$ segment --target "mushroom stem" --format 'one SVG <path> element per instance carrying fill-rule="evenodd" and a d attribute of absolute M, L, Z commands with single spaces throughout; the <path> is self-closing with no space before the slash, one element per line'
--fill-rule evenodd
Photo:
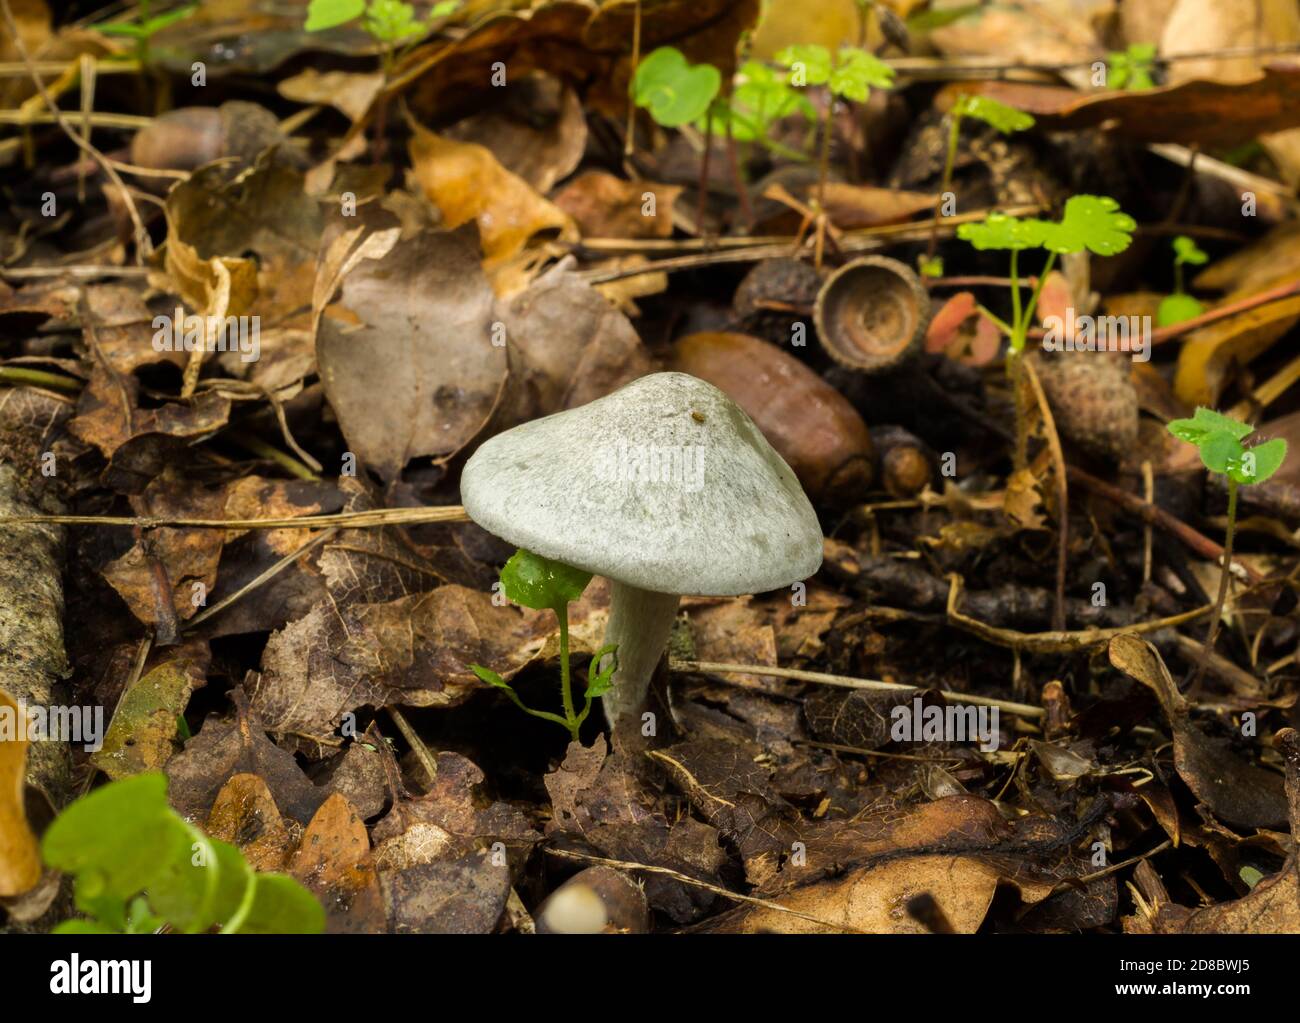
<path fill-rule="evenodd" d="M 613 688 L 602 698 L 607 719 L 613 727 L 621 717 L 638 711 L 644 703 L 650 680 L 666 648 L 679 603 L 679 595 L 654 592 L 611 579 L 611 603 L 605 643 L 617 645 L 618 670 L 615 675 Z"/>

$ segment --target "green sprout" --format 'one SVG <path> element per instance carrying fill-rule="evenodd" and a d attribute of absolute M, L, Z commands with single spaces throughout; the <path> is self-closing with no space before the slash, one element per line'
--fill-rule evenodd
<path fill-rule="evenodd" d="M 1197 299 L 1185 291 L 1184 284 L 1183 265 L 1202 265 L 1208 261 L 1208 255 L 1198 247 L 1192 238 L 1181 234 L 1173 239 L 1174 258 L 1175 291 L 1161 301 L 1157 311 L 1157 326 L 1164 327 L 1186 321 L 1202 315 L 1204 307 Z"/>
<path fill-rule="evenodd" d="M 799 44 L 786 47 L 776 54 L 776 60 L 790 70 L 790 84 L 796 88 L 825 85 L 833 97 L 860 103 L 868 99 L 872 88 L 893 88 L 895 72 L 892 67 L 866 50 L 855 47 L 843 47 L 833 54 L 826 47 L 816 44 Z M 825 194 L 829 165 L 832 119 L 829 113 L 821 117 L 821 144 L 818 162 L 818 183 L 814 209 L 814 218 L 817 225 L 817 266 L 821 261 L 821 242 L 826 230 Z M 808 224 L 806 219 L 797 236 L 801 237 Z"/>
<path fill-rule="evenodd" d="M 757 61 L 748 61 L 738 70 L 730 96 L 717 96 L 706 114 L 696 122 L 696 127 L 703 132 L 721 136 L 728 134 L 737 142 L 758 143 L 773 152 L 790 159 L 802 161 L 808 159 L 805 155 L 770 138 L 771 127 L 778 121 L 794 113 L 801 114 L 810 124 L 816 120 L 816 114 L 812 105 L 799 90 L 791 86 L 786 76 Z"/>
<path fill-rule="evenodd" d="M 580 599 L 593 574 L 521 549 L 514 554 L 502 569 L 500 580 L 505 595 L 513 602 L 537 610 L 550 609 L 555 613 L 559 627 L 559 651 L 561 666 L 561 696 L 564 716 L 527 707 L 516 692 L 498 673 L 478 665 L 469 665 L 479 679 L 506 692 L 512 701 L 527 714 L 559 724 L 568 731 L 573 741 L 579 741 L 579 731 L 589 714 L 594 700 L 611 690 L 617 665 L 615 645 L 604 646 L 593 655 L 582 712 L 576 712 L 572 695 L 569 648 L 568 603 Z"/>
<path fill-rule="evenodd" d="M 919 263 L 922 276 L 939 277 L 943 272 L 943 260 L 936 256 L 937 236 L 944 195 L 950 191 L 954 171 L 962 121 L 967 117 L 979 120 L 1001 133 L 1006 134 L 1027 130 L 1036 123 L 1032 116 L 1016 108 L 987 97 L 962 93 L 948 114 L 949 127 L 945 163 L 926 254 Z"/>
<path fill-rule="evenodd" d="M 1146 43 L 1135 43 L 1128 46 L 1126 50 L 1107 53 L 1107 62 L 1110 68 L 1109 86 L 1113 88 L 1134 91 L 1150 89 L 1156 86 L 1152 73 L 1154 69 L 1156 48 L 1154 44 Z"/>
<path fill-rule="evenodd" d="M 721 73 L 710 64 L 691 65 L 680 51 L 673 47 L 659 47 L 638 64 L 632 83 L 633 97 L 636 106 L 646 109 L 657 123 L 664 127 L 679 127 L 697 120 L 705 115 L 721 87 Z"/>
<path fill-rule="evenodd" d="M 198 9 L 199 4 L 188 4 L 174 10 L 151 16 L 150 9 L 150 0 L 140 0 L 137 16 L 133 19 L 112 22 L 107 24 L 96 26 L 102 34 L 126 37 L 134 40 L 137 60 L 142 67 L 150 62 L 149 44 L 152 37 L 165 28 L 190 16 Z"/>
<path fill-rule="evenodd" d="M 417 17 L 413 5 L 396 0 L 311 0 L 304 28 L 309 32 L 328 30 L 361 18 L 361 27 L 377 42 L 385 46 L 382 57 L 385 73 L 389 72 L 395 56 L 401 47 L 412 42 L 426 31 L 430 24 L 453 13 L 460 5 L 460 0 L 441 0 L 433 6 L 423 22 Z"/>
<path fill-rule="evenodd" d="M 55 927 L 55 933 L 152 933 L 164 927 L 179 933 L 200 933 L 217 929 L 222 933 L 321 933 L 326 919 L 318 900 L 293 878 L 283 874 L 254 872 L 236 846 L 211 838 L 173 811 L 167 801 L 167 777 L 152 771 L 113 782 L 71 803 L 52 823 L 41 840 L 45 864 L 73 876 L 75 904 L 88 918 L 68 920 Z"/>
<path fill-rule="evenodd" d="M 1007 250 L 1010 254 L 1010 286 L 1013 315 L 1009 324 L 985 310 L 981 310 L 1008 335 L 1013 356 L 1022 354 L 1042 289 L 1058 255 L 1087 250 L 1098 255 L 1111 256 L 1128 249 L 1136 222 L 1120 209 L 1116 200 L 1106 196 L 1076 195 L 1067 200 L 1061 221 L 1052 222 L 1034 218 L 1018 218 L 997 212 L 989 213 L 983 221 L 963 224 L 958 229 L 958 237 L 968 242 L 977 250 Z M 1048 254 L 1028 302 L 1022 304 L 1018 261 L 1021 250 L 1044 248 Z"/>
<path fill-rule="evenodd" d="M 1205 655 L 1198 664 L 1192 685 L 1199 681 L 1208 657 L 1212 653 L 1226 596 L 1232 558 L 1239 486 L 1263 483 L 1274 475 L 1283 464 L 1287 454 L 1287 442 L 1279 437 L 1246 449 L 1242 442 L 1254 432 L 1253 427 L 1208 408 L 1198 407 L 1191 419 L 1173 420 L 1166 425 L 1171 434 L 1196 446 L 1207 470 L 1226 476 L 1228 489 L 1227 522 L 1220 584 L 1204 646 Z"/>

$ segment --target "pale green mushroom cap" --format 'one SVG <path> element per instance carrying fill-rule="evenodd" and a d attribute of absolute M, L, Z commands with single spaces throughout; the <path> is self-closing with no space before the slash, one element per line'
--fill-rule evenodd
<path fill-rule="evenodd" d="M 795 475 L 742 410 L 717 387 L 682 373 L 657 373 L 639 379 L 587 405 L 518 426 L 485 442 L 466 463 L 461 480 L 461 499 L 470 517 L 483 528 L 520 548 L 644 590 L 687 595 L 737 595 L 775 590 L 812 576 L 821 565 L 823 537 L 816 514 Z"/>

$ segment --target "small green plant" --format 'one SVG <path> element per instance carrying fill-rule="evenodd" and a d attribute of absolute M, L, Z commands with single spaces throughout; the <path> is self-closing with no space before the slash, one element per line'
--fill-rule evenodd
<path fill-rule="evenodd" d="M 502 590 L 510 601 L 537 610 L 552 610 L 556 616 L 559 627 L 559 652 L 561 668 L 561 694 L 563 715 L 533 709 L 526 706 L 516 692 L 498 673 L 478 665 L 470 666 L 479 679 L 504 691 L 519 708 L 529 715 L 556 723 L 568 730 L 573 741 L 579 741 L 579 731 L 589 714 L 594 700 L 611 690 L 618 656 L 613 645 L 603 647 L 593 656 L 581 712 L 576 712 L 572 694 L 569 648 L 568 604 L 579 599 L 592 578 L 592 574 L 521 549 L 507 561 L 500 575 Z"/>
<path fill-rule="evenodd" d="M 1192 238 L 1183 235 L 1173 238 L 1175 291 L 1161 301 L 1157 311 L 1157 326 L 1165 327 L 1201 316 L 1205 308 L 1197 299 L 1185 291 L 1183 265 L 1202 265 L 1208 261 L 1208 255 L 1198 247 Z"/>
<path fill-rule="evenodd" d="M 664 127 L 679 127 L 698 120 L 708 111 L 721 86 L 721 72 L 710 64 L 691 65 L 678 48 L 664 46 L 654 50 L 638 64 L 632 83 L 633 97 L 636 106 L 646 109 L 657 123 Z"/>
<path fill-rule="evenodd" d="M 950 191 L 954 171 L 962 121 L 967 117 L 979 120 L 1005 135 L 1026 130 L 1035 124 L 1034 118 L 1026 112 L 987 97 L 963 93 L 948 114 L 949 127 L 944 168 L 926 254 L 920 263 L 920 271 L 924 276 L 939 277 L 943 272 L 943 260 L 936 256 L 938 227 L 945 195 Z"/>
<path fill-rule="evenodd" d="M 790 85 L 788 77 L 757 61 L 747 61 L 737 72 L 730 95 L 716 97 L 706 114 L 695 123 L 699 130 L 719 137 L 729 134 L 737 142 L 758 143 L 773 152 L 790 159 L 804 161 L 807 156 L 772 139 L 769 132 L 776 122 L 792 114 L 801 114 L 809 124 L 816 121 L 815 109 L 801 92 Z"/>
<path fill-rule="evenodd" d="M 1287 442 L 1279 437 L 1246 449 L 1242 442 L 1253 433 L 1253 427 L 1208 408 L 1198 407 L 1192 419 L 1180 419 L 1169 422 L 1167 428 L 1175 437 L 1196 445 L 1205 468 L 1226 477 L 1228 489 L 1228 512 L 1220 584 L 1204 646 L 1205 655 L 1198 664 L 1192 684 L 1198 683 L 1214 645 L 1226 596 L 1233 550 L 1238 490 L 1239 486 L 1263 483 L 1274 475 L 1283 464 L 1287 454 Z"/>
<path fill-rule="evenodd" d="M 872 88 L 892 88 L 894 81 L 894 69 L 866 50 L 856 47 L 843 47 L 834 53 L 819 44 L 798 44 L 784 48 L 776 54 L 776 60 L 790 70 L 789 83 L 796 88 L 825 85 L 832 96 L 861 104 L 868 99 Z M 828 173 L 833 120 L 829 110 L 821 119 L 821 143 L 818 161 L 818 183 L 811 221 L 816 223 L 817 242 L 815 260 L 819 267 L 821 262 L 822 241 L 826 231 L 825 192 Z M 810 221 L 807 216 L 795 240 L 797 245 Z"/>
<path fill-rule="evenodd" d="M 1125 51 L 1110 52 L 1107 56 L 1107 63 L 1109 67 L 1109 88 L 1133 91 L 1150 89 L 1156 86 L 1152 73 L 1154 69 L 1156 48 L 1154 44 L 1144 43 L 1135 43 L 1129 45 Z"/>
<path fill-rule="evenodd" d="M 136 16 L 132 19 L 118 21 L 96 26 L 101 33 L 129 38 L 134 41 L 136 59 L 142 67 L 150 63 L 150 42 L 153 36 L 165 28 L 190 16 L 198 9 L 199 4 L 190 4 L 152 16 L 150 0 L 140 0 Z"/>
<path fill-rule="evenodd" d="M 426 19 L 422 20 L 417 17 L 413 5 L 397 0 L 311 0 L 304 28 L 309 32 L 321 31 L 337 27 L 360 18 L 362 27 L 370 36 L 385 47 L 382 58 L 385 72 L 389 73 L 393 61 L 400 48 L 422 35 L 432 23 L 451 14 L 460 6 L 460 0 L 441 0 L 431 8 Z"/>
<path fill-rule="evenodd" d="M 254 872 L 236 846 L 211 838 L 179 816 L 167 803 L 167 778 L 152 771 L 113 782 L 75 801 L 60 813 L 47 830 L 41 845 L 46 864 L 73 876 L 75 904 L 88 918 L 65 921 L 55 928 L 56 933 L 150 933 L 166 927 L 179 933 L 200 933 L 216 929 L 223 933 L 321 933 L 325 925 L 324 911 L 313 895 L 288 875 Z"/>

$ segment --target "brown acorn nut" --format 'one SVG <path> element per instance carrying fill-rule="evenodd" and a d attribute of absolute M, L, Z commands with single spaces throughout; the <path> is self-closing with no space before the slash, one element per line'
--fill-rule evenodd
<path fill-rule="evenodd" d="M 843 366 L 871 374 L 902 367 L 920 351 L 930 313 L 929 294 L 918 276 L 903 263 L 886 257 L 872 256 L 856 260 L 839 269 L 826 280 L 819 293 L 814 308 L 814 319 L 822 345 L 830 356 Z"/>
<path fill-rule="evenodd" d="M 704 380 L 719 388 L 742 408 L 794 472 L 813 501 L 839 505 L 860 498 L 873 479 L 874 451 L 869 430 L 853 406 L 834 388 L 797 359 L 768 342 L 745 334 L 704 332 L 686 336 L 674 343 L 671 368 Z"/>
<path fill-rule="evenodd" d="M 899 426 L 887 425 L 871 427 L 872 441 L 879 455 L 881 485 L 893 498 L 904 499 L 914 497 L 932 483 L 936 457 L 926 444 L 909 431 Z"/>
<path fill-rule="evenodd" d="M 646 933 L 649 929 L 648 903 L 642 886 L 632 877 L 607 866 L 594 866 L 581 871 L 565 882 L 545 899 L 534 914 L 536 933 L 547 934 Z"/>
<path fill-rule="evenodd" d="M 141 167 L 189 171 L 223 157 L 234 157 L 250 165 L 263 150 L 284 140 L 275 115 L 259 105 L 241 101 L 230 101 L 218 107 L 183 107 L 161 114 L 134 136 L 130 150 L 130 163 Z"/>

